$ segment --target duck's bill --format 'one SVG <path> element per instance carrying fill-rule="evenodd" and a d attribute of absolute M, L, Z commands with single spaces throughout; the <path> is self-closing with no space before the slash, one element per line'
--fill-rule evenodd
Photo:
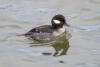
<path fill-rule="evenodd" d="M 70 27 L 70 25 L 66 23 L 65 22 L 65 26 Z"/>

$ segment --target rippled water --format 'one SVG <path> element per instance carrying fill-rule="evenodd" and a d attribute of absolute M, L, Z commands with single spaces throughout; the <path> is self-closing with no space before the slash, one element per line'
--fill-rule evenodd
<path fill-rule="evenodd" d="M 100 0 L 0 0 L 0 43 L 0 67 L 34 67 L 32 66 L 41 67 L 100 67 Z M 51 46 L 39 46 L 29 47 L 32 45 L 30 40 L 29 40 L 25 37 L 19 37 L 15 35 L 24 33 L 37 26 L 46 24 L 50 24 L 51 18 L 56 14 L 63 14 L 66 18 L 67 22 L 72 26 L 69 28 L 71 35 L 72 33 L 72 37 L 69 41 L 69 44 L 70 46 L 68 50 L 67 55 L 60 56 L 54 57 L 53 54 L 55 53 L 55 49 Z"/>

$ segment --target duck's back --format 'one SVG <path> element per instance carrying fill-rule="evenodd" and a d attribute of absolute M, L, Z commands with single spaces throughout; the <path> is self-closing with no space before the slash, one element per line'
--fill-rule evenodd
<path fill-rule="evenodd" d="M 52 28 L 50 25 L 42 25 L 44 26 L 37 27 L 31 30 L 24 35 L 32 38 L 38 41 L 45 40 L 50 40 L 52 38 L 52 34 L 54 30 Z"/>

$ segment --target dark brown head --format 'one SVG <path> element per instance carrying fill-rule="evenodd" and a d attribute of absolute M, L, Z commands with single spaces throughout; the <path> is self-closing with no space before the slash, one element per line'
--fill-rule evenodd
<path fill-rule="evenodd" d="M 51 24 L 52 22 L 52 27 L 55 28 L 59 28 L 63 27 L 63 25 L 69 26 L 66 22 L 66 20 L 64 16 L 60 14 L 56 15 L 52 18 Z"/>

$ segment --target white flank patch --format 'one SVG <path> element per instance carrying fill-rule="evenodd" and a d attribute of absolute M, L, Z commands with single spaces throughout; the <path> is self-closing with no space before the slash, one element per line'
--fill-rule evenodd
<path fill-rule="evenodd" d="M 62 23 L 58 20 L 53 20 L 55 24 L 59 24 Z"/>

